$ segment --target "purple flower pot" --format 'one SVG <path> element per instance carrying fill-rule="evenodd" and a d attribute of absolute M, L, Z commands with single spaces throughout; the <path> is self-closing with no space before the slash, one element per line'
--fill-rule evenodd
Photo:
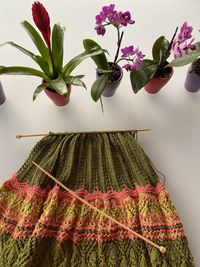
<path fill-rule="evenodd" d="M 6 99 L 5 95 L 1 82 L 0 83 L 0 105 L 4 103 Z"/>
<path fill-rule="evenodd" d="M 192 68 L 192 63 L 189 67 L 184 85 L 185 89 L 190 92 L 195 92 L 199 91 L 200 87 L 200 76 L 193 71 Z"/>
<path fill-rule="evenodd" d="M 109 83 L 105 89 L 102 94 L 105 97 L 110 97 L 114 95 L 121 82 L 123 76 L 123 72 L 122 68 L 118 65 L 117 64 L 117 69 L 118 75 L 117 73 L 118 78 L 115 80 Z M 113 63 L 109 62 L 110 67 Z M 97 77 L 99 77 L 99 75 L 97 72 Z"/>

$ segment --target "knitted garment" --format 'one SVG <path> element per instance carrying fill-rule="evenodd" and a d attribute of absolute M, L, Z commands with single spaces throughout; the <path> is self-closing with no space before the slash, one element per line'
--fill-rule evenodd
<path fill-rule="evenodd" d="M 195 265 L 189 249 L 182 225 L 170 198 L 147 156 L 136 140 L 136 131 L 119 131 L 119 132 L 69 133 L 51 133 L 38 142 L 31 152 L 29 157 L 19 171 L 3 184 L 0 189 L 0 267 L 141 267 L 191 267 Z M 36 162 L 58 179 L 62 183 L 90 203 L 135 231 L 161 246 L 166 247 L 167 251 L 164 255 L 156 248 L 140 239 L 87 206 L 64 190 L 31 163 Z"/>

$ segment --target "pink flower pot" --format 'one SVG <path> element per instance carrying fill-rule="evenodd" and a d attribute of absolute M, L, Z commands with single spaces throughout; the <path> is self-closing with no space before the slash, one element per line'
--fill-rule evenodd
<path fill-rule="evenodd" d="M 168 76 L 164 78 L 165 77 L 154 77 L 146 84 L 144 88 L 146 92 L 151 93 L 149 94 L 154 94 L 158 93 L 163 86 L 169 81 L 173 74 L 173 68 L 171 67 L 167 68 L 169 69 L 169 74 Z"/>
<path fill-rule="evenodd" d="M 53 102 L 56 106 L 63 106 L 68 104 L 70 99 L 71 89 L 71 85 L 67 85 L 68 89 L 68 95 L 69 96 L 65 97 L 52 90 L 47 88 L 45 89 L 44 90 L 47 95 Z"/>

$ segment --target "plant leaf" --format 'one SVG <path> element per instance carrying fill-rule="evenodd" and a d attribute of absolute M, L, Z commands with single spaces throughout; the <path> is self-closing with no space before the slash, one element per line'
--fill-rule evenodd
<path fill-rule="evenodd" d="M 153 46 L 152 51 L 153 60 L 159 64 L 162 60 L 169 46 L 169 43 L 167 39 L 163 36 L 162 36 L 158 38 L 155 42 Z"/>
<path fill-rule="evenodd" d="M 43 5 L 38 1 L 37 2 L 35 1 L 32 6 L 32 16 L 35 23 L 38 28 L 42 34 L 44 39 L 46 43 L 50 50 L 50 34 L 51 36 L 50 20 L 49 15 L 47 11 Z"/>
<path fill-rule="evenodd" d="M 64 80 L 60 75 L 57 79 L 52 80 L 48 79 L 47 82 L 50 84 L 51 88 L 55 90 L 55 91 L 61 95 L 66 97 L 67 95 L 68 97 L 68 89 L 66 84 Z"/>
<path fill-rule="evenodd" d="M 80 79 L 85 75 L 82 75 L 78 76 L 68 76 L 65 78 L 65 82 L 68 84 L 71 84 L 75 86 L 81 86 L 85 88 L 86 88 L 86 86 L 82 80 Z"/>
<path fill-rule="evenodd" d="M 93 84 L 91 90 L 91 95 L 94 101 L 97 102 L 103 92 L 108 84 L 110 79 L 109 76 L 109 74 L 104 74 L 102 75 L 98 78 L 96 80 Z"/>
<path fill-rule="evenodd" d="M 195 52 L 200 51 L 200 42 L 197 42 L 194 44 L 196 48 L 195 51 L 197 51 Z"/>
<path fill-rule="evenodd" d="M 35 90 L 33 96 L 33 101 L 36 99 L 40 92 L 41 93 L 44 89 L 49 87 L 49 84 L 47 83 L 43 83 L 39 85 Z"/>
<path fill-rule="evenodd" d="M 132 88 L 135 94 L 147 84 L 149 80 L 153 77 L 156 72 L 158 64 L 151 60 L 145 59 L 147 60 L 143 60 L 142 64 L 141 69 L 137 71 L 135 70 L 131 71 L 130 76 L 130 77 Z"/>
<path fill-rule="evenodd" d="M 48 78 L 44 73 L 32 68 L 18 66 L 14 66 L 10 67 L 0 66 L 0 76 L 1 74 L 12 75 L 24 75 L 37 76 L 43 78 L 45 80 L 49 79 Z"/>
<path fill-rule="evenodd" d="M 85 59 L 89 57 L 90 57 L 94 56 L 99 55 L 105 52 L 106 50 L 99 48 L 93 48 L 95 49 L 88 50 L 83 52 L 77 56 L 75 57 L 71 60 L 65 65 L 63 70 L 63 74 L 65 77 L 70 75 L 73 70 Z"/>
<path fill-rule="evenodd" d="M 95 63 L 97 67 L 97 68 L 102 69 L 109 70 L 109 66 L 108 61 L 106 57 L 105 53 L 102 53 L 102 54 L 95 56 L 93 56 L 91 57 Z M 83 40 L 83 43 L 85 50 L 89 50 L 93 49 L 98 48 L 102 49 L 101 46 L 91 39 L 87 39 Z"/>
<path fill-rule="evenodd" d="M 23 53 L 25 54 L 35 61 L 41 68 L 47 76 L 51 77 L 51 75 L 49 71 L 49 68 L 48 63 L 45 59 L 40 56 L 34 54 L 30 51 L 17 44 L 13 42 L 6 42 L 2 44 L 0 44 L 0 47 L 8 44 L 9 45 L 14 47 L 19 50 Z"/>
<path fill-rule="evenodd" d="M 101 69 L 97 69 L 97 71 L 99 74 L 106 73 L 112 73 L 114 71 L 112 70 L 107 70 Z"/>
<path fill-rule="evenodd" d="M 52 76 L 54 76 L 53 69 L 53 67 L 51 57 L 48 49 L 44 42 L 37 31 L 35 29 L 28 21 L 25 21 L 21 23 L 22 25 L 25 29 L 36 46 L 42 57 L 48 62 L 49 66 L 49 70 Z"/>
<path fill-rule="evenodd" d="M 177 58 L 176 58 L 169 63 L 166 67 L 180 67 L 188 64 L 192 62 L 197 59 L 200 55 L 200 51 L 196 52 L 191 52 L 181 57 Z"/>
<path fill-rule="evenodd" d="M 61 73 L 62 69 L 63 61 L 63 45 L 64 35 L 64 31 L 59 24 L 55 24 L 53 28 L 52 37 L 52 56 L 53 60 L 57 73 Z"/>

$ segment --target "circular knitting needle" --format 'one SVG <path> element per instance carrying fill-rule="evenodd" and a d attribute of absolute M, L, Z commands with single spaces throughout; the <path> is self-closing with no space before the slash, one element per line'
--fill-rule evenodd
<path fill-rule="evenodd" d="M 42 136 L 46 136 L 49 134 L 17 134 L 16 137 L 18 139 L 25 137 L 35 137 Z M 134 129 L 132 130 L 129 131 L 144 132 L 151 131 L 151 129 Z M 118 130 L 118 132 L 125 132 L 130 130 Z M 112 131 L 112 130 L 109 132 L 114 132 L 116 131 Z M 97 132 L 99 131 L 94 131 Z M 110 131 L 105 131 L 108 132 Z M 104 132 L 103 130 L 102 132 Z"/>
<path fill-rule="evenodd" d="M 43 168 L 39 165 L 33 161 L 32 162 L 33 164 L 50 178 L 67 191 L 73 196 L 78 199 L 83 203 L 89 207 L 102 215 L 107 218 L 111 221 L 117 224 L 139 238 L 150 244 L 156 248 L 162 253 L 164 254 L 166 252 L 166 248 L 162 246 L 160 246 L 156 244 L 150 240 L 146 238 L 129 228 L 112 217 L 108 215 L 94 206 L 89 203 L 85 200 L 80 197 L 73 191 L 68 188 L 64 185 L 58 180 Z"/>

